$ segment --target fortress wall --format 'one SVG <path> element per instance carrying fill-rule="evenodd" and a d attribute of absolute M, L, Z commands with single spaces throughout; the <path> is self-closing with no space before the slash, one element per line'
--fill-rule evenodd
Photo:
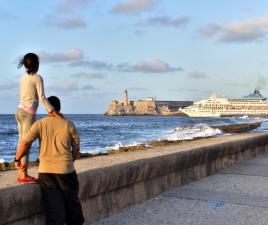
<path fill-rule="evenodd" d="M 80 160 L 76 164 L 80 185 L 80 197 L 82 201 L 83 209 L 87 224 L 116 213 L 127 207 L 151 198 L 171 188 L 183 185 L 215 173 L 234 164 L 254 157 L 263 153 L 268 152 L 268 133 L 248 133 L 197 140 L 155 148 L 151 150 L 131 152 Z M 40 189 L 38 185 L 15 185 L 16 173 L 14 170 L 0 175 L 0 224 L 22 225 L 27 224 L 44 225 L 44 220 L 41 203 Z M 7 184 L 6 180 L 11 179 L 15 182 Z"/>
<path fill-rule="evenodd" d="M 115 101 L 112 101 L 108 108 L 108 109 L 105 114 L 106 115 L 124 115 L 127 107 L 129 106 L 124 106 L 123 102 L 119 102 L 114 100 Z"/>
<path fill-rule="evenodd" d="M 135 113 L 140 114 L 157 113 L 156 110 L 156 106 L 154 101 L 134 101 Z"/>

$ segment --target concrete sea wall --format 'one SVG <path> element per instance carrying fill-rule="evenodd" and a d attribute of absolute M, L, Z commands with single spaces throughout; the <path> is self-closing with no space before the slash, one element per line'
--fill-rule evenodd
<path fill-rule="evenodd" d="M 174 187 L 180 186 L 210 175 L 241 161 L 251 159 L 260 154 L 268 152 L 268 133 L 246 133 L 242 134 L 190 141 L 142 151 L 123 153 L 107 156 L 95 157 L 77 161 L 76 166 L 79 175 L 80 189 L 80 197 L 87 225 L 112 214 L 118 212 L 127 207 L 151 198 L 161 193 Z M 24 225 L 29 224 L 45 224 L 42 210 L 40 189 L 38 185 L 19 185 L 15 184 L 16 174 L 15 170 L 10 172 L 0 173 L 0 224 Z M 29 172 L 32 174 L 37 173 L 36 168 Z"/>

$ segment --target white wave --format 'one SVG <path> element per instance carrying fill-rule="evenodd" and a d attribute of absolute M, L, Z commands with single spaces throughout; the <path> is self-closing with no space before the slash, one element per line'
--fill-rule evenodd
<path fill-rule="evenodd" d="M 256 117 L 253 119 L 256 120 L 258 122 L 267 122 L 268 120 L 268 118 L 264 118 Z"/>
<path fill-rule="evenodd" d="M 118 150 L 120 148 L 118 147 L 123 147 L 123 146 L 122 142 L 119 142 L 115 144 L 115 145 L 111 147 L 106 147 L 114 150 Z"/>
<path fill-rule="evenodd" d="M 209 137 L 219 135 L 224 133 L 218 129 L 214 129 L 209 126 L 206 124 L 195 124 L 197 125 L 187 126 L 177 127 L 174 129 L 173 129 L 171 133 L 165 137 L 163 138 L 170 141 L 185 140 L 190 140 L 195 138 L 204 137 Z"/>
<path fill-rule="evenodd" d="M 243 119 L 248 119 L 249 118 L 248 115 L 244 115 L 240 117 L 237 117 Z"/>
<path fill-rule="evenodd" d="M 111 146 L 107 146 L 102 149 L 96 150 L 93 152 L 97 153 L 95 152 L 100 152 L 104 153 L 108 151 L 109 150 L 117 150 L 121 147 L 122 147 L 127 145 L 123 145 L 121 141 L 117 142 L 115 145 Z"/>
<path fill-rule="evenodd" d="M 2 158 L 0 158 L 0 163 L 4 163 L 6 161 Z"/>
<path fill-rule="evenodd" d="M 100 151 L 103 152 L 103 153 L 108 151 L 109 150 L 119 150 L 120 147 L 126 147 L 135 146 L 139 146 L 143 144 L 144 143 L 138 142 L 132 142 L 128 144 L 124 144 L 121 142 L 116 143 L 115 145 L 111 146 L 107 146 L 102 150 Z"/>

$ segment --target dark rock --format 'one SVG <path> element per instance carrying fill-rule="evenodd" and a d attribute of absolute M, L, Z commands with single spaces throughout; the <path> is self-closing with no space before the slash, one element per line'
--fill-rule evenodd
<path fill-rule="evenodd" d="M 147 144 L 150 146 L 155 147 L 164 146 L 173 142 L 165 139 L 161 139 L 163 140 L 159 140 L 149 141 Z"/>
<path fill-rule="evenodd" d="M 79 156 L 79 158 L 86 158 L 93 157 L 93 154 L 89 153 L 81 153 L 80 151 Z"/>
<path fill-rule="evenodd" d="M 216 126 L 212 126 L 212 128 L 216 129 L 220 129 L 222 131 L 226 133 L 237 133 L 248 132 L 253 130 L 261 126 L 261 122 L 257 122 L 253 123 L 249 123 L 237 124 L 226 125 Z"/>
<path fill-rule="evenodd" d="M 145 150 L 145 145 L 139 145 L 135 146 L 129 146 L 119 147 L 119 152 L 135 151 L 138 150 Z"/>
<path fill-rule="evenodd" d="M 5 163 L 0 163 L 0 171 L 6 171 L 9 165 L 9 163 L 7 162 L 3 162 Z"/>

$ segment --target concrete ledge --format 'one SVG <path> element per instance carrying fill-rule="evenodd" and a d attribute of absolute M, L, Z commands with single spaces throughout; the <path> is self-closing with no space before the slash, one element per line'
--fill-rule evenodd
<path fill-rule="evenodd" d="M 156 148 L 150 150 L 124 153 L 108 156 L 95 157 L 89 159 L 79 160 L 76 164 L 77 171 L 79 175 L 80 187 L 80 192 L 86 224 L 89 224 L 95 221 L 120 211 L 124 208 L 151 198 L 174 187 L 180 186 L 215 173 L 234 164 L 244 160 L 251 159 L 260 154 L 268 152 L 268 133 L 248 133 L 242 134 L 197 140 Z M 14 183 L 16 178 L 16 172 L 12 171 L 0 174 L 0 224 L 44 224 L 44 220 L 40 200 L 41 199 L 40 190 L 38 185 L 17 185 Z M 30 173 L 37 173 L 36 169 L 32 169 Z"/>

